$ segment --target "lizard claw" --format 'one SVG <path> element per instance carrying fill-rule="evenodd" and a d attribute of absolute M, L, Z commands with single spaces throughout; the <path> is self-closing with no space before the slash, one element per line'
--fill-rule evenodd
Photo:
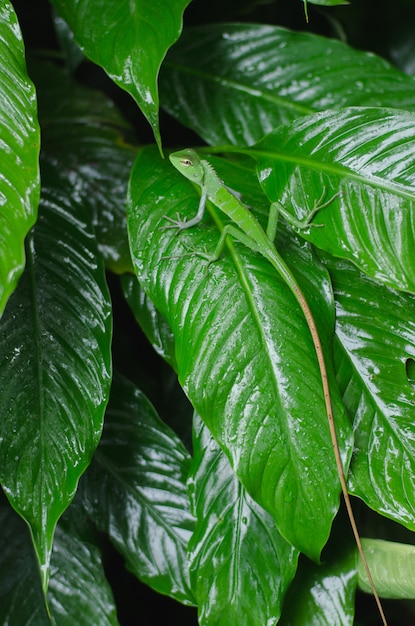
<path fill-rule="evenodd" d="M 187 222 L 186 218 L 182 219 L 179 213 L 176 213 L 176 218 L 172 218 L 168 216 L 164 216 L 162 217 L 170 223 L 165 225 L 161 227 L 160 226 L 160 230 L 175 229 L 179 232 L 187 227 L 186 221 Z"/>

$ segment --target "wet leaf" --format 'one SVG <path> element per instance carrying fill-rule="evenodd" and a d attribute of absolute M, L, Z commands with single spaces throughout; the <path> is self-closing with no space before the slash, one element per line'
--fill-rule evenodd
<path fill-rule="evenodd" d="M 42 125 L 42 159 L 59 166 L 62 175 L 75 187 L 79 200 L 91 216 L 96 233 L 100 251 L 104 257 L 107 268 L 114 272 L 120 273 L 131 270 L 131 265 L 126 228 L 125 206 L 129 175 L 137 150 L 126 142 L 132 135 L 132 130 L 110 100 L 101 93 L 80 85 L 65 71 L 51 63 L 31 63 L 31 72 L 37 88 L 39 104 L 39 115 Z"/>
<path fill-rule="evenodd" d="M 412 496 L 414 489 L 415 428 L 412 420 L 415 391 L 406 374 L 406 359 L 415 357 L 415 297 L 389 289 L 368 279 L 346 261 L 327 261 L 333 281 L 336 303 L 337 321 L 336 326 L 338 371 L 345 404 L 354 419 L 355 437 L 355 450 L 349 474 L 349 485 L 352 492 L 359 496 L 372 508 L 413 530 L 415 529 L 415 508 Z"/>
<path fill-rule="evenodd" d="M 278 126 L 310 113 L 347 106 L 383 106 L 415 110 L 415 80 L 397 70 L 383 59 L 372 54 L 355 50 L 342 42 L 308 33 L 300 33 L 269 25 L 247 24 L 211 24 L 186 29 L 164 62 L 160 76 L 160 89 L 161 105 L 183 124 L 193 129 L 210 145 L 234 144 L 241 146 L 251 145 Z"/>
<path fill-rule="evenodd" d="M 88 624 L 99 624 L 99 626 L 118 626 L 115 603 L 112 592 L 104 572 L 102 554 L 85 514 L 80 505 L 79 497 L 69 508 L 59 522 L 55 533 L 54 544 L 51 560 L 51 577 L 48 595 L 49 606 L 55 626 L 71 626 L 76 622 Z"/>
<path fill-rule="evenodd" d="M 222 258 L 206 271 L 206 262 L 191 249 L 213 251 L 224 224 L 218 211 L 210 210 L 214 224 L 207 219 L 202 225 L 177 236 L 172 230 L 162 230 L 166 215 L 175 216 L 177 212 L 192 216 L 197 208 L 198 194 L 189 183 L 151 150 L 144 150 L 136 162 L 131 176 L 128 222 L 132 254 L 138 278 L 151 299 L 170 324 L 175 340 L 179 379 L 190 400 L 230 459 L 232 467 L 250 495 L 273 516 L 282 535 L 296 547 L 317 559 L 330 531 L 331 522 L 337 510 L 340 489 L 324 405 L 320 374 L 309 330 L 304 317 L 288 287 L 267 261 L 247 248 L 230 242 Z M 344 412 L 330 365 L 330 348 L 333 314 L 327 275 L 307 245 L 299 245 L 295 238 L 289 239 L 282 230 L 278 247 L 297 277 L 316 316 L 327 356 L 338 435 L 347 465 L 350 452 L 350 425 Z M 238 190 L 243 192 L 250 172 L 245 168 L 240 170 Z"/>
<path fill-rule="evenodd" d="M 97 526 L 109 534 L 111 540 L 126 560 L 128 567 L 138 578 L 158 591 L 171 596 L 186 604 L 194 603 L 190 587 L 186 551 L 188 542 L 194 523 L 186 488 L 186 480 L 190 459 L 182 443 L 169 427 L 160 420 L 148 400 L 131 382 L 116 376 L 112 389 L 111 402 L 108 408 L 101 442 L 82 484 L 84 504 Z"/>
<path fill-rule="evenodd" d="M 45 186 L 38 223 L 27 239 L 27 266 L 18 287 L 10 299 L 1 322 L 0 331 L 0 481 L 11 504 L 29 524 L 41 570 L 43 587 L 46 592 L 49 572 L 49 561 L 55 527 L 58 519 L 73 499 L 79 478 L 88 465 L 100 438 L 105 407 L 108 397 L 111 372 L 110 346 L 111 342 L 110 303 L 102 265 L 90 223 L 77 203 L 73 188 L 52 168 L 45 167 L 42 172 Z"/>
<path fill-rule="evenodd" d="M 161 150 L 161 139 L 158 120 L 158 112 L 159 100 L 157 82 L 160 66 L 168 49 L 178 38 L 181 32 L 183 13 L 190 0 L 119 0 L 115 3 L 109 3 L 104 0 L 53 0 L 54 5 L 73 31 L 75 39 L 87 57 L 102 67 L 116 84 L 130 93 L 151 125 L 157 143 Z"/>
<path fill-rule="evenodd" d="M 415 292 L 415 266 L 413 259 L 415 236 L 413 225 L 415 218 L 415 114 L 389 109 L 352 107 L 307 116 L 268 135 L 249 152 L 258 161 L 258 176 L 270 201 L 280 201 L 286 209 L 301 219 L 322 199 L 329 202 L 313 219 L 313 224 L 323 224 L 323 227 L 303 231 L 302 235 L 317 246 L 340 258 L 348 258 L 369 276 L 391 287 Z"/>
<path fill-rule="evenodd" d="M 278 625 L 283 626 L 350 626 L 354 625 L 354 604 L 356 585 L 356 551 L 350 548 L 343 536 L 338 538 L 337 547 L 330 543 L 331 552 L 325 551 L 325 559 L 320 565 L 304 560 L 300 561 L 296 576 L 287 594 L 281 619 Z"/>
<path fill-rule="evenodd" d="M 297 566 L 298 552 L 281 537 L 271 516 L 250 498 L 231 470 L 228 460 L 199 418 L 195 418 L 194 455 L 189 482 L 189 490 L 193 495 L 193 506 L 197 520 L 196 527 L 189 546 L 191 578 L 199 606 L 199 622 L 200 626 L 234 624 L 250 626 L 254 624 L 275 624 L 280 616 L 283 599 L 294 575 Z"/>
<path fill-rule="evenodd" d="M 13 510 L 2 493 L 0 493 L 0 582 L 0 620 L 3 625 L 20 624 L 27 626 L 50 626 L 51 622 L 42 592 L 40 577 L 35 555 L 32 548 L 29 529 L 22 519 Z"/>
<path fill-rule="evenodd" d="M 25 265 L 24 239 L 36 219 L 40 185 L 38 161 L 40 142 L 35 89 L 27 74 L 23 42 L 17 19 L 12 6 L 8 0 L 4 0 L 0 7 L 0 97 L 1 101 L 0 116 L 1 164 L 0 191 L 0 317 L 4 309 L 8 298 L 15 288 Z"/>

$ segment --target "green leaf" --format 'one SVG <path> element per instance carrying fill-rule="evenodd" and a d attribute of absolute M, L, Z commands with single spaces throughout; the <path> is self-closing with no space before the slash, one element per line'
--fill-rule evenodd
<path fill-rule="evenodd" d="M 0 491 L 0 583 L 0 623 L 6 625 L 39 626 L 50 626 L 51 622 L 48 615 L 44 597 L 42 591 L 37 563 L 31 544 L 29 529 L 23 521 L 12 509 Z"/>
<path fill-rule="evenodd" d="M 1 493 L 0 500 L 0 523 L 2 531 L 0 537 L 0 619 L 2 624 L 28 626 L 49 626 L 53 624 L 61 626 L 71 626 L 75 623 L 84 624 L 98 624 L 102 626 L 117 626 L 117 621 L 111 591 L 103 573 L 102 565 L 92 532 L 87 529 L 85 517 L 80 515 L 79 507 L 71 506 L 57 525 L 51 562 L 51 578 L 48 593 L 49 616 L 40 584 L 39 569 L 31 544 L 30 532 L 26 524 L 12 509 Z M 76 514 L 79 519 L 75 519 L 74 507 Z"/>
<path fill-rule="evenodd" d="M 62 174 L 76 187 L 79 200 L 91 214 L 97 237 L 99 248 L 109 269 L 118 273 L 132 271 L 126 229 L 125 205 L 129 173 L 137 151 L 123 139 L 132 135 L 132 130 L 110 100 L 100 93 L 80 85 L 66 72 L 51 63 L 31 63 L 31 72 L 38 90 L 39 114 L 42 125 L 42 158 L 59 165 Z"/>
<path fill-rule="evenodd" d="M 343 537 L 337 537 L 337 546 L 330 541 L 330 550 L 325 550 L 323 563 L 319 565 L 305 560 L 300 561 L 296 576 L 287 594 L 279 626 L 352 626 L 354 622 L 354 599 L 356 587 L 356 551 L 351 549 Z"/>
<path fill-rule="evenodd" d="M 413 383 L 407 379 L 406 361 L 415 358 L 415 297 L 386 288 L 367 278 L 346 261 L 327 261 L 332 279 L 336 302 L 337 370 L 345 404 L 354 419 L 355 437 L 355 450 L 349 474 L 349 485 L 352 492 L 359 496 L 373 509 L 415 530 L 415 508 L 412 495 L 415 489 L 415 430 L 413 416 L 415 393 Z"/>
<path fill-rule="evenodd" d="M 160 74 L 160 98 L 162 107 L 184 124 L 195 130 L 208 144 L 252 145 L 277 126 L 313 112 L 352 105 L 367 106 L 388 106 L 415 110 L 415 80 L 399 72 L 384 60 L 369 53 L 357 51 L 342 42 L 307 33 L 298 33 L 274 26 L 250 24 L 211 24 L 184 30 L 182 37 L 166 58 Z"/>
<path fill-rule="evenodd" d="M 289 288 L 264 258 L 244 247 L 229 242 L 226 254 L 206 271 L 206 263 L 188 249 L 213 251 L 223 225 L 221 216 L 210 206 L 215 225 L 207 222 L 178 236 L 171 230 L 163 230 L 166 215 L 175 216 L 177 212 L 193 215 L 198 205 L 198 192 L 152 150 L 144 150 L 138 158 L 132 171 L 127 218 L 133 259 L 138 278 L 151 299 L 170 324 L 175 337 L 180 382 L 193 405 L 230 459 L 232 467 L 251 496 L 273 516 L 282 535 L 296 547 L 317 559 L 330 531 L 331 522 L 337 510 L 340 490 L 324 404 L 320 374 L 308 326 Z M 309 301 L 320 329 L 326 355 L 339 440 L 344 453 L 343 463 L 347 466 L 350 450 L 350 426 L 338 394 L 330 361 L 333 313 L 328 276 L 307 245 L 300 245 L 281 231 L 280 250 L 294 272 Z M 243 169 L 237 190 L 243 190 L 247 179 L 255 174 Z"/>
<path fill-rule="evenodd" d="M 411 545 L 381 540 L 362 538 L 362 542 L 371 572 L 378 592 L 382 597 L 398 599 L 405 598 L 415 599 L 414 571 L 415 567 L 415 546 Z M 370 594 L 371 590 L 362 562 L 358 560 L 358 575 L 359 587 Z"/>
<path fill-rule="evenodd" d="M 130 93 L 151 125 L 158 145 L 161 151 L 161 141 L 158 117 L 159 100 L 157 82 L 159 69 L 168 49 L 179 37 L 182 27 L 182 15 L 190 0 L 119 0 L 115 3 L 104 0 L 53 0 L 54 5 L 73 31 L 75 39 L 87 57 L 102 67 L 116 84 Z"/>
<path fill-rule="evenodd" d="M 333 6 L 346 5 L 351 4 L 345 0 L 307 0 L 308 3 L 311 4 L 323 6 Z"/>
<path fill-rule="evenodd" d="M 22 37 L 15 13 L 8 0 L 4 0 L 0 7 L 0 97 L 1 101 L 0 116 L 1 164 L 0 189 L 0 317 L 10 295 L 16 286 L 25 264 L 24 239 L 27 233 L 36 220 L 39 197 L 39 171 L 38 160 L 40 140 L 36 108 L 36 96 L 34 87 L 27 75 Z"/>
<path fill-rule="evenodd" d="M 105 406 L 108 398 L 111 369 L 110 349 L 111 339 L 110 303 L 104 275 L 91 226 L 76 202 L 74 191 L 51 167 L 44 167 L 43 172 L 45 187 L 38 223 L 28 238 L 27 253 L 28 263 L 18 288 L 10 299 L 0 326 L 0 481 L 11 504 L 29 524 L 41 569 L 44 591 L 47 586 L 50 554 L 56 522 L 73 498 L 79 478 L 88 465 L 100 438 Z"/>
<path fill-rule="evenodd" d="M 96 624 L 100 626 L 118 626 L 115 604 L 111 589 L 104 573 L 101 550 L 95 545 L 96 541 L 86 521 L 85 514 L 80 507 L 78 498 L 66 512 L 57 525 L 51 561 L 51 576 L 48 594 L 49 606 L 53 619 L 53 623 L 57 626 L 71 626 L 75 623 L 84 624 Z"/>
<path fill-rule="evenodd" d="M 309 23 L 308 4 L 310 4 L 324 6 L 330 6 L 347 5 L 350 3 L 346 0 L 303 0 L 304 4 L 304 8 L 306 20 Z"/>
<path fill-rule="evenodd" d="M 248 153 L 257 158 L 259 179 L 270 201 L 279 200 L 287 210 L 302 219 L 324 194 L 324 200 L 334 199 L 313 219 L 313 224 L 324 224 L 323 228 L 312 228 L 303 237 L 335 256 L 349 259 L 368 275 L 394 288 L 415 292 L 415 266 L 413 262 L 415 207 L 415 114 L 389 109 L 351 107 L 336 111 L 329 111 L 305 117 L 268 135 Z"/>
<path fill-rule="evenodd" d="M 199 418 L 195 418 L 194 458 L 189 479 L 189 490 L 193 495 L 193 505 L 197 520 L 196 528 L 189 545 L 191 577 L 199 608 L 199 622 L 200 626 L 234 624 L 250 626 L 254 624 L 274 624 L 279 619 L 284 595 L 293 578 L 297 566 L 298 552 L 280 536 L 271 516 L 250 498 L 231 470 L 229 462 Z"/>
<path fill-rule="evenodd" d="M 113 386 L 102 438 L 91 465 L 83 480 L 84 503 L 97 526 L 108 533 L 113 543 L 124 557 L 130 570 L 141 580 L 161 593 L 167 594 L 186 604 L 194 604 L 193 596 L 190 590 L 186 551 L 188 541 L 194 524 L 186 488 L 186 481 L 190 459 L 182 443 L 169 427 L 159 419 L 150 403 L 131 382 L 116 376 Z"/>

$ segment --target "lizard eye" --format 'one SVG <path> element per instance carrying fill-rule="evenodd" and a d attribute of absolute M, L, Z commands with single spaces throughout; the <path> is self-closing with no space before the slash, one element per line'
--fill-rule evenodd
<path fill-rule="evenodd" d="M 185 167 L 188 167 L 194 164 L 192 162 L 190 159 L 186 158 L 181 160 L 181 164 Z"/>

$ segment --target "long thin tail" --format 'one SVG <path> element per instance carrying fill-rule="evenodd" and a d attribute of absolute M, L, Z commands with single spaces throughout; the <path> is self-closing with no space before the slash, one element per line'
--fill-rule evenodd
<path fill-rule="evenodd" d="M 323 352 L 318 332 L 310 309 L 300 289 L 295 284 L 295 296 L 303 311 L 311 334 L 317 357 L 320 371 L 327 415 L 336 464 L 346 508 L 359 553 L 365 570 L 384 626 L 388 626 L 387 622 L 379 596 L 376 590 L 363 548 L 355 519 L 348 492 L 334 421 L 327 372 Z"/>

